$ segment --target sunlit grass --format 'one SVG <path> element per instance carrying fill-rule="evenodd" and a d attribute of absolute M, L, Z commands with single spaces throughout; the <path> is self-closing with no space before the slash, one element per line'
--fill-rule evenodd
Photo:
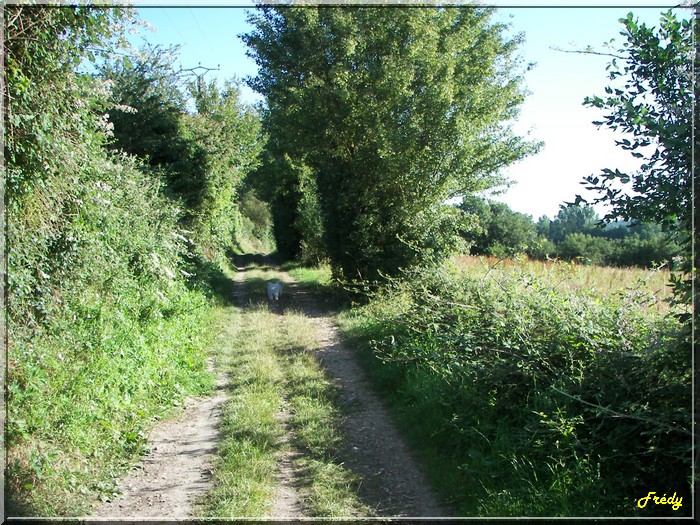
<path fill-rule="evenodd" d="M 291 263 L 285 266 L 288 270 L 289 274 L 296 280 L 306 283 L 315 283 L 319 285 L 329 285 L 331 282 L 331 269 L 328 264 L 324 264 L 314 267 L 307 267 Z"/>
<path fill-rule="evenodd" d="M 364 514 L 366 510 L 356 497 L 357 481 L 335 458 L 341 437 L 338 430 L 340 413 L 334 402 L 334 392 L 314 354 L 318 346 L 316 328 L 312 321 L 298 311 L 289 310 L 281 314 L 267 304 L 264 288 L 266 282 L 282 277 L 274 270 L 257 267 L 246 270 L 245 280 L 248 296 L 245 309 L 222 309 L 220 313 L 219 360 L 229 376 L 230 399 L 226 404 L 222 426 L 221 457 L 215 467 L 215 486 L 205 498 L 203 515 L 213 517 L 262 517 L 268 515 L 273 507 L 279 455 L 297 447 L 304 454 L 294 462 L 304 512 L 314 516 L 344 516 Z M 284 440 L 285 422 L 281 414 L 285 412 L 292 439 Z"/>
<path fill-rule="evenodd" d="M 563 291 L 568 290 L 576 292 L 580 291 L 603 296 L 622 293 L 642 293 L 648 295 L 650 306 L 664 310 L 668 308 L 667 302 L 672 296 L 670 281 L 671 272 L 665 267 L 653 269 L 604 267 L 592 265 L 581 265 L 563 261 L 541 261 L 524 258 L 514 259 L 501 259 L 483 256 L 462 256 L 453 259 L 455 265 L 466 276 L 476 278 L 488 276 L 495 278 L 499 275 L 518 273 L 528 274 L 540 278 L 556 289 Z"/>
<path fill-rule="evenodd" d="M 218 462 L 215 466 L 214 487 L 205 498 L 203 515 L 217 517 L 260 517 L 269 513 L 275 489 L 276 455 L 281 449 L 282 426 L 277 416 L 283 401 L 283 373 L 273 348 L 263 335 L 274 320 L 274 315 L 262 307 L 241 312 L 230 307 L 219 311 L 219 333 L 217 348 L 219 365 L 228 375 L 229 400 L 224 405 L 220 430 L 221 434 Z"/>
<path fill-rule="evenodd" d="M 200 295 L 182 290 L 179 303 L 171 302 L 171 315 L 159 315 L 145 321 L 136 320 L 115 309 L 101 311 L 102 316 L 76 321 L 62 333 L 38 337 L 30 345 L 11 351 L 12 380 L 8 386 L 11 393 L 9 404 L 6 483 L 9 507 L 13 515 L 72 516 L 89 514 L 91 504 L 118 496 L 116 481 L 145 450 L 147 431 L 160 419 L 179 409 L 186 396 L 205 393 L 212 388 L 213 379 L 206 369 L 206 351 L 209 341 L 209 310 Z"/>
<path fill-rule="evenodd" d="M 284 315 L 285 340 L 278 351 L 283 360 L 286 371 L 288 398 L 291 412 L 290 423 L 297 444 L 304 453 L 295 465 L 303 475 L 304 484 L 308 487 L 308 505 L 310 513 L 315 516 L 341 517 L 355 515 L 369 515 L 369 510 L 357 499 L 358 478 L 340 464 L 336 457 L 342 438 L 339 429 L 341 414 L 337 406 L 335 389 L 327 379 L 314 353 L 317 348 L 316 331 L 310 320 L 298 313 L 290 312 Z"/>

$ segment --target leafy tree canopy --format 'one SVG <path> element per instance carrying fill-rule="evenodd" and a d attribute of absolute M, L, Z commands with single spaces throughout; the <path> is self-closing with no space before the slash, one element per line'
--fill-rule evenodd
<path fill-rule="evenodd" d="M 490 23 L 491 10 L 479 8 L 449 9 L 424 9 L 328 8 L 304 9 L 265 7 L 250 17 L 256 29 L 243 37 L 261 71 L 250 85 L 267 98 L 265 121 L 275 159 L 286 158 L 312 169 L 323 225 L 326 248 L 337 277 L 376 279 L 380 273 L 394 273 L 401 267 L 454 250 L 461 216 L 441 203 L 450 197 L 491 187 L 500 182 L 499 169 L 535 151 L 535 146 L 512 134 L 507 124 L 524 98 L 515 51 L 521 39 L 508 40 L 503 36 L 504 26 Z"/>
<path fill-rule="evenodd" d="M 691 20 L 679 20 L 672 11 L 662 14 L 658 28 L 639 23 L 632 13 L 620 21 L 625 29 L 620 33 L 626 39 L 617 51 L 608 67 L 611 85 L 605 88 L 606 95 L 587 97 L 583 104 L 605 110 L 605 119 L 594 124 L 627 134 L 616 143 L 644 162 L 638 172 L 631 174 L 607 168 L 600 174 L 587 177 L 584 183 L 601 195 L 592 202 L 603 202 L 612 206 L 605 218 L 657 223 L 670 230 L 679 228 L 687 234 L 691 232 L 691 147 L 693 82 L 692 65 L 694 50 Z M 577 195 L 577 203 L 585 200 Z"/>
<path fill-rule="evenodd" d="M 553 241 L 557 243 L 563 241 L 569 234 L 576 233 L 582 233 L 591 234 L 599 224 L 600 220 L 592 206 L 566 206 L 562 205 L 557 215 L 549 224 L 548 237 Z"/>
<path fill-rule="evenodd" d="M 471 250 L 474 254 L 485 254 L 497 256 L 512 256 L 527 252 L 535 243 L 537 235 L 536 227 L 531 216 L 514 211 L 505 203 L 487 200 L 472 196 L 467 196 L 460 206 L 461 210 L 471 215 L 478 221 L 480 228 L 470 233 L 466 233 L 466 237 L 471 240 L 472 245 Z"/>

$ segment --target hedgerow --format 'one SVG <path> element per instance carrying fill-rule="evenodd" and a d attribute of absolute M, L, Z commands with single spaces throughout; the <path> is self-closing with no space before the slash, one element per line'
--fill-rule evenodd
<path fill-rule="evenodd" d="M 114 27 L 124 21 L 126 10 L 8 6 L 5 11 L 8 78 L 5 100 L 7 104 L 6 164 L 7 250 L 7 395 L 5 492 L 8 515 L 78 515 L 87 512 L 89 501 L 113 496 L 115 476 L 144 448 L 146 429 L 187 395 L 205 390 L 211 385 L 205 357 L 208 306 L 204 293 L 186 287 L 183 258 L 190 246 L 177 225 L 182 212 L 161 190 L 158 176 L 133 158 L 105 150 L 110 130 L 104 111 L 110 102 L 108 85 L 78 70 L 81 61 L 97 50 L 115 45 Z"/>
<path fill-rule="evenodd" d="M 690 511 L 691 453 L 691 382 L 690 349 L 677 344 L 676 332 L 682 328 L 675 317 L 649 307 L 647 293 L 630 289 L 611 294 L 563 288 L 561 267 L 543 276 L 523 271 L 501 272 L 491 269 L 476 279 L 454 269 L 414 270 L 402 280 L 389 282 L 370 303 L 346 320 L 346 329 L 372 350 L 372 370 L 390 392 L 407 428 L 421 448 L 432 451 L 433 478 L 456 500 L 465 515 L 539 515 L 562 516 L 597 515 L 687 515 Z M 684 506 L 676 511 L 662 505 L 642 511 L 635 503 L 652 489 L 683 497 Z"/>

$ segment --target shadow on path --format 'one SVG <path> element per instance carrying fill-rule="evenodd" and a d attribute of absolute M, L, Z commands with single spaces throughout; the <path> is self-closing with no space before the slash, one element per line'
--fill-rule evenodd
<path fill-rule="evenodd" d="M 337 461 L 362 479 L 358 494 L 359 499 L 381 516 L 424 517 L 440 517 L 452 515 L 452 510 L 438 501 L 418 463 L 407 446 L 358 362 L 354 352 L 343 344 L 333 317 L 335 311 L 308 287 L 296 282 L 285 272 L 276 267 L 270 257 L 262 257 L 263 267 L 278 272 L 285 289 L 279 301 L 269 305 L 271 311 L 281 314 L 287 311 L 300 312 L 312 321 L 317 328 L 319 347 L 315 355 L 322 365 L 328 378 L 338 390 L 338 406 L 344 415 L 340 429 L 345 441 L 338 451 Z M 261 277 L 250 280 L 252 293 L 250 301 L 267 301 L 264 291 L 268 280 Z"/>

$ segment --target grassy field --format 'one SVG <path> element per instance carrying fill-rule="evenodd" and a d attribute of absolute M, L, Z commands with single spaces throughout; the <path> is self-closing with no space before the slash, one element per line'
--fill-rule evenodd
<path fill-rule="evenodd" d="M 606 296 L 622 293 L 644 295 L 648 300 L 648 306 L 666 311 L 668 308 L 668 301 L 673 294 L 669 282 L 671 273 L 666 266 L 652 270 L 636 268 L 618 268 L 576 264 L 564 261 L 548 261 L 530 260 L 525 258 L 517 260 L 475 256 L 463 256 L 454 259 L 455 266 L 467 277 L 481 278 L 487 275 L 501 275 L 526 274 L 545 280 L 556 288 L 563 290 L 577 291 Z"/>
<path fill-rule="evenodd" d="M 433 483 L 446 500 L 453 502 L 464 516 L 681 516 L 690 513 L 691 401 L 690 348 L 678 344 L 679 323 L 669 313 L 668 273 L 537 262 L 464 257 L 433 271 L 413 271 L 400 280 L 390 282 L 365 305 L 342 313 L 338 320 L 349 343 L 356 346 L 369 372 L 393 408 L 399 423 L 423 458 Z M 675 510 L 661 505 L 640 510 L 635 501 L 646 494 L 650 487 L 684 496 L 685 506 Z"/>

